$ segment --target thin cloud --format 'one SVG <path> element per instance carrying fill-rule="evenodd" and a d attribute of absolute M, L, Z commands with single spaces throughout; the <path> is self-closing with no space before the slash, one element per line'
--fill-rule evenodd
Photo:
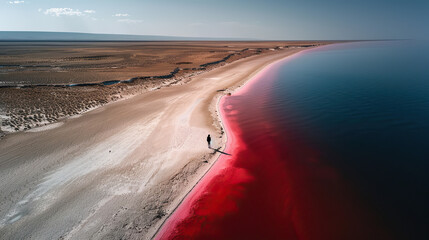
<path fill-rule="evenodd" d="M 49 8 L 43 13 L 46 15 L 57 16 L 82 16 L 83 14 L 82 12 L 77 9 L 65 8 Z"/>
<path fill-rule="evenodd" d="M 9 1 L 9 4 L 20 4 L 24 3 L 24 1 Z"/>
<path fill-rule="evenodd" d="M 95 10 L 84 10 L 83 12 L 78 9 L 66 8 L 50 8 L 44 11 L 45 16 L 46 15 L 57 16 L 55 17 L 64 16 L 85 16 L 85 14 L 91 14 L 95 13 Z M 39 10 L 40 12 L 40 9 Z"/>
<path fill-rule="evenodd" d="M 116 21 L 123 23 L 127 23 L 132 24 L 139 23 L 143 22 L 143 20 L 131 19 L 119 19 Z"/>
<path fill-rule="evenodd" d="M 126 17 L 131 16 L 127 13 L 117 13 L 112 16 L 119 17 Z"/>

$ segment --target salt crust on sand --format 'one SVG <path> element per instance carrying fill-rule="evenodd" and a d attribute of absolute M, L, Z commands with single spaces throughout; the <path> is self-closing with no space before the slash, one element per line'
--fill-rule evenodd
<path fill-rule="evenodd" d="M 64 124 L 62 123 L 64 122 L 56 122 L 58 123 L 54 123 L 39 127 L 27 130 L 27 132 L 39 132 L 48 130 L 56 128 Z"/>

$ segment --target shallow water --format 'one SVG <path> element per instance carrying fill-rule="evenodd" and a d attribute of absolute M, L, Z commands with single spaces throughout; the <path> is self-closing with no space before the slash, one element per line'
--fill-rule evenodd
<path fill-rule="evenodd" d="M 233 156 L 223 155 L 207 175 L 166 223 L 158 236 L 163 239 L 183 238 L 204 239 L 429 239 L 429 213 L 429 156 L 429 46 L 428 42 L 406 41 L 391 42 L 369 42 L 338 44 L 306 51 L 271 66 L 258 75 L 247 85 L 231 97 L 224 97 L 220 103 L 229 137 L 226 151 Z"/>

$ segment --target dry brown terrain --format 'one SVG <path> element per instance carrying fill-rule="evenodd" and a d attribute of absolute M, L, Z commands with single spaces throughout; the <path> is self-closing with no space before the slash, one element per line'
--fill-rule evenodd
<path fill-rule="evenodd" d="M 155 76 L 168 74 L 177 67 L 184 68 L 197 68 L 203 64 L 220 60 L 231 54 L 239 54 L 231 60 L 252 54 L 256 50 L 262 51 L 268 48 L 307 45 L 313 43 L 291 42 L 191 42 L 65 42 L 0 42 L 0 85 L 35 84 L 61 84 L 101 82 L 109 80 L 124 80 L 139 76 Z"/>
<path fill-rule="evenodd" d="M 325 43 L 315 42 L 72 42 L 0 42 L 0 116 L 1 124 L 0 137 L 5 132 L 12 132 L 26 130 L 55 122 L 61 119 L 87 111 L 110 102 L 140 93 L 176 84 L 183 84 L 193 76 L 227 63 L 249 56 L 298 47 L 307 47 Z M 114 79 L 122 82 L 109 85 Z M 68 86 L 82 83 L 84 86 Z"/>

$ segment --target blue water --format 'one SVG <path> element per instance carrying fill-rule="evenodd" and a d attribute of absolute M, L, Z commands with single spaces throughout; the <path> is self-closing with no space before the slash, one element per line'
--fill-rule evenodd
<path fill-rule="evenodd" d="M 357 204 L 364 206 L 379 223 L 390 231 L 399 239 L 429 239 L 429 42 L 407 41 L 392 41 L 390 42 L 368 42 L 337 44 L 305 52 L 291 61 L 285 62 L 278 71 L 272 90 L 272 99 L 266 106 L 269 115 L 274 115 L 279 133 L 289 139 L 286 140 L 316 151 L 318 160 L 333 168 L 352 192 Z"/>

